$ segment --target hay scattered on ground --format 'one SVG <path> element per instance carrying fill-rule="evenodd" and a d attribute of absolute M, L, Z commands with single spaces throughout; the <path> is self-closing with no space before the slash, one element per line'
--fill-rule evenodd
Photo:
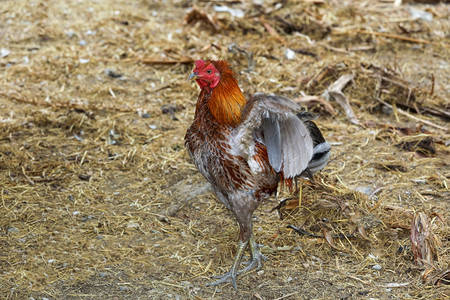
<path fill-rule="evenodd" d="M 2 1 L 0 8 L 0 81 L 0 294 L 9 299 L 113 298 L 188 299 L 220 298 L 233 299 L 340 299 L 363 298 L 442 299 L 448 297 L 450 233 L 449 219 L 449 88 L 449 5 L 435 1 L 346 1 L 231 2 L 141 1 L 134 3 L 127 1 Z M 262 270 L 239 279 L 240 293 L 227 286 L 215 288 L 205 287 L 211 276 L 228 270 L 235 250 L 236 223 L 220 204 L 216 203 L 209 187 L 190 162 L 183 146 L 184 134 L 193 117 L 198 88 L 186 80 L 195 58 L 229 59 L 246 94 L 261 91 L 284 94 L 304 104 L 307 109 L 321 115 L 317 123 L 333 146 L 331 162 L 314 182 L 298 182 L 298 192 L 293 195 L 282 188 L 278 197 L 265 202 L 254 216 L 254 232 L 269 259 Z M 341 90 L 340 103 L 330 92 L 335 82 L 347 74 L 352 78 Z M 217 5 L 233 9 L 220 13 Z"/>

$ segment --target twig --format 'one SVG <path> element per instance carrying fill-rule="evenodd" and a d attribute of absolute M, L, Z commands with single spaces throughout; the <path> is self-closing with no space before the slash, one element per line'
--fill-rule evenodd
<path fill-rule="evenodd" d="M 298 294 L 300 291 L 296 291 L 298 292 L 294 292 L 287 294 L 273 300 L 281 300 L 294 295 Z"/>
<path fill-rule="evenodd" d="M 389 283 L 385 284 L 377 285 L 378 287 L 391 288 L 395 288 L 404 287 L 412 283 L 410 282 L 406 282 L 404 283 Z"/>
<path fill-rule="evenodd" d="M 450 44 L 432 42 L 427 40 L 412 38 L 395 34 L 378 32 L 365 30 L 358 30 L 348 29 L 345 31 L 336 31 L 333 33 L 338 34 L 356 33 L 374 35 L 379 36 L 396 39 L 402 40 L 410 42 L 417 43 L 435 45 L 441 45 L 445 47 L 450 47 Z"/>
<path fill-rule="evenodd" d="M 210 260 L 210 261 L 203 271 L 200 272 L 189 278 L 191 280 L 204 274 L 208 272 L 210 268 L 213 261 L 214 260 Z"/>
<path fill-rule="evenodd" d="M 292 229 L 297 233 L 300 235 L 305 235 L 310 237 L 319 238 L 325 238 L 326 240 L 326 236 L 324 235 L 317 235 L 309 232 L 299 227 L 296 227 L 292 225 L 289 225 L 285 227 L 288 228 Z M 351 238 L 355 238 L 355 235 L 353 234 L 346 235 L 342 233 L 340 233 L 332 236 L 330 235 L 331 238 L 337 238 L 341 239 L 345 238 L 346 239 Z M 343 250 L 339 249 L 337 249 L 341 251 Z"/>
<path fill-rule="evenodd" d="M 416 117 L 399 108 L 396 108 L 398 112 L 399 113 L 417 121 L 436 128 L 446 131 L 449 131 L 449 128 L 438 125 L 430 121 L 421 119 L 421 118 Z M 377 97 L 376 99 L 383 104 L 392 109 L 393 109 L 393 106 L 382 100 Z"/>
<path fill-rule="evenodd" d="M 430 96 L 432 96 L 434 94 L 435 80 L 434 74 L 432 72 L 431 77 L 432 84 L 431 85 Z"/>
<path fill-rule="evenodd" d="M 301 228 L 293 226 L 294 225 L 289 225 L 286 227 L 294 230 L 294 231 L 300 235 L 305 235 L 310 237 L 319 238 L 324 238 L 324 236 L 313 234 Z"/>
<path fill-rule="evenodd" d="M 19 102 L 24 103 L 45 107 L 63 108 L 74 109 L 78 109 L 86 111 L 103 111 L 126 112 L 133 112 L 137 111 L 137 108 L 125 107 L 115 107 L 113 106 L 109 107 L 91 104 L 87 105 L 80 104 L 74 103 L 67 101 L 63 101 L 55 100 L 51 102 L 41 101 L 34 98 L 28 98 L 25 96 L 18 93 L 6 93 L 0 92 L 0 96 Z"/>
<path fill-rule="evenodd" d="M 23 166 L 22 167 L 22 172 L 27 181 L 31 184 L 29 185 L 35 185 L 35 184 L 31 179 L 25 172 L 25 170 Z"/>
<path fill-rule="evenodd" d="M 358 281 L 366 285 L 370 285 L 370 282 L 365 281 L 357 277 L 350 275 L 346 275 L 347 277 Z"/>
<path fill-rule="evenodd" d="M 163 65 L 172 64 L 179 64 L 177 63 L 185 64 L 189 64 L 194 62 L 194 59 L 192 58 L 182 58 L 178 60 L 169 59 L 151 58 L 141 58 L 139 61 L 143 63 L 148 65 L 157 64 L 165 64 Z"/>
<path fill-rule="evenodd" d="M 280 43 L 285 44 L 286 44 L 286 40 L 281 36 L 280 36 L 276 30 L 267 23 L 262 20 L 261 21 L 261 22 L 269 34 L 280 42 Z"/>
<path fill-rule="evenodd" d="M 298 103 L 307 105 L 315 102 L 320 104 L 323 105 L 323 106 L 325 110 L 326 111 L 332 115 L 336 115 L 336 113 L 331 104 L 328 102 L 322 97 L 318 96 L 314 96 L 308 95 L 309 96 L 304 96 L 293 99 Z"/>
<path fill-rule="evenodd" d="M 306 84 L 306 88 L 314 88 L 331 70 L 335 67 L 336 63 L 331 63 L 333 64 L 328 65 L 322 69 L 322 70 L 309 80 Z"/>
<path fill-rule="evenodd" d="M 381 186 L 377 188 L 367 197 L 370 199 L 376 195 L 376 193 L 377 193 L 386 187 L 387 186 Z"/>

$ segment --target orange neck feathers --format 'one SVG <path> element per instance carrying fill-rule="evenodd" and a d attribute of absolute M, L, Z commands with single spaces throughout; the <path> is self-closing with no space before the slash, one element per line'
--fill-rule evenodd
<path fill-rule="evenodd" d="M 233 127 L 237 126 L 241 120 L 241 113 L 247 101 L 244 96 L 238 85 L 238 82 L 226 61 L 212 61 L 212 63 L 221 74 L 220 80 L 216 87 L 213 88 L 207 105 L 210 111 L 219 123 Z"/>

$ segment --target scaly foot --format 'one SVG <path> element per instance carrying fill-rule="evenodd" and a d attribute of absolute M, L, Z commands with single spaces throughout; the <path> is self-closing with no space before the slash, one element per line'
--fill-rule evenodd
<path fill-rule="evenodd" d="M 216 276 L 214 277 L 219 279 L 215 281 L 207 284 L 206 286 L 215 286 L 219 285 L 223 283 L 231 282 L 232 285 L 235 290 L 238 290 L 237 286 L 236 281 L 237 272 L 235 272 L 232 270 L 230 270 L 230 271 L 224 274 L 219 276 Z"/>
<path fill-rule="evenodd" d="M 259 249 L 260 247 L 256 242 L 254 238 L 253 234 L 252 234 L 249 240 L 249 244 L 251 253 L 251 259 L 247 264 L 249 265 L 243 269 L 238 272 L 238 275 L 242 275 L 254 269 L 258 269 L 262 268 L 262 261 L 266 261 L 269 259 L 263 255 L 260 251 Z"/>
<path fill-rule="evenodd" d="M 216 286 L 223 283 L 230 282 L 235 290 L 238 290 L 236 282 L 236 277 L 238 273 L 238 268 L 241 262 L 242 257 L 246 247 L 247 247 L 248 241 L 244 242 L 239 242 L 238 246 L 238 250 L 235 259 L 231 268 L 230 271 L 221 276 L 217 276 L 218 280 L 211 283 L 207 284 L 207 286 Z"/>

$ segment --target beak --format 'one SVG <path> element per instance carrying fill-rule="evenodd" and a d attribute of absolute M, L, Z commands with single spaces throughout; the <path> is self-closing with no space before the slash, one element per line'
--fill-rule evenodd
<path fill-rule="evenodd" d="M 188 80 L 189 78 L 189 80 L 194 79 L 196 79 L 198 77 L 198 73 L 194 72 L 192 72 L 189 76 Z"/>

